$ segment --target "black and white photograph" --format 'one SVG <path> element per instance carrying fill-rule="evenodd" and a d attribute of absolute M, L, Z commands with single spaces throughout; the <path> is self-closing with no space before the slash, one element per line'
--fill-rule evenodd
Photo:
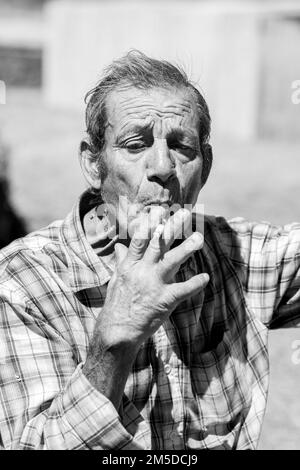
<path fill-rule="evenodd" d="M 97 463 L 133 468 L 143 464 L 177 465 L 195 468 L 201 463 L 201 450 L 300 450 L 300 0 L 0 0 L 0 450 L 98 450 Z"/>

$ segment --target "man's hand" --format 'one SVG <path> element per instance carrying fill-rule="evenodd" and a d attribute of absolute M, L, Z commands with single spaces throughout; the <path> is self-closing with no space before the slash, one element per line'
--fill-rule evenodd
<path fill-rule="evenodd" d="M 165 224 L 158 224 L 150 241 L 153 225 L 147 220 L 136 230 L 128 250 L 124 245 L 116 244 L 117 268 L 109 284 L 105 306 L 99 317 L 98 326 L 101 330 L 102 343 L 105 348 L 115 347 L 119 344 L 137 350 L 143 341 L 150 337 L 169 316 L 179 303 L 193 295 L 205 287 L 208 281 L 208 275 L 200 274 L 185 282 L 175 283 L 174 278 L 181 265 L 189 258 L 194 251 L 201 249 L 203 242 L 203 236 L 196 232 L 178 246 L 169 250 L 178 232 L 191 216 L 187 210 L 180 210 Z"/>
<path fill-rule="evenodd" d="M 203 242 L 203 236 L 196 232 L 183 241 L 179 246 L 169 249 L 178 235 L 182 230 L 182 226 L 190 222 L 191 215 L 188 210 L 180 209 L 165 224 L 161 223 L 164 213 L 162 207 L 154 212 L 143 216 L 141 222 L 134 235 L 128 248 L 120 244 L 116 245 L 117 264 L 115 272 L 108 286 L 107 297 L 103 308 L 98 317 L 90 350 L 84 371 L 92 383 L 112 400 L 118 408 L 130 368 L 140 346 L 148 338 L 162 325 L 179 303 L 205 288 L 209 278 L 207 274 L 198 274 L 187 281 L 178 283 L 174 282 L 175 276 L 181 265 L 191 256 L 194 251 L 201 249 Z"/>

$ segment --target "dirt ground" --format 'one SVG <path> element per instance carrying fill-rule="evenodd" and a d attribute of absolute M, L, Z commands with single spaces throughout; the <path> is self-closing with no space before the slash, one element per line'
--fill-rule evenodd
<path fill-rule="evenodd" d="M 77 111 L 62 111 L 58 109 L 49 109 L 43 105 L 40 94 L 36 92 L 7 91 L 7 105 L 0 105 L 0 132 L 4 141 L 10 148 L 11 153 L 9 158 L 12 195 L 15 207 L 26 220 L 30 230 L 38 228 L 58 218 L 63 218 L 70 209 L 85 185 L 81 176 L 77 153 L 78 145 L 84 129 L 82 114 Z M 215 159 L 212 173 L 210 179 L 199 198 L 199 202 L 204 203 L 206 213 L 220 214 L 227 217 L 242 216 L 256 220 L 266 220 L 281 224 L 300 220 L 300 193 L 299 174 L 300 142 L 263 141 L 250 143 L 232 142 L 218 139 L 212 135 Z M 300 365 L 292 362 L 293 342 L 300 339 L 300 329 L 274 331 L 270 332 L 270 344 L 271 380 L 268 406 L 259 449 L 300 449 Z"/>

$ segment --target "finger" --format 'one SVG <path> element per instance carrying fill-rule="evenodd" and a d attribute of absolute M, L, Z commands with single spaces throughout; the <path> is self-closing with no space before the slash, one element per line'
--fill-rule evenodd
<path fill-rule="evenodd" d="M 116 243 L 115 245 L 115 249 L 116 261 L 117 265 L 121 264 L 122 262 L 126 257 L 128 252 L 128 248 L 124 245 L 120 243 Z"/>
<path fill-rule="evenodd" d="M 144 256 L 144 260 L 148 262 L 153 263 L 158 262 L 161 258 L 163 253 L 162 246 L 162 235 L 164 231 L 164 224 L 159 224 L 156 228 L 151 239 L 149 244 L 145 252 Z"/>
<path fill-rule="evenodd" d="M 169 251 L 165 255 L 161 264 L 161 270 L 162 274 L 170 274 L 172 275 L 176 273 L 181 265 L 196 251 L 200 250 L 203 246 L 204 240 L 202 235 L 198 232 L 194 232 L 189 238 L 185 240 L 179 245 Z"/>
<path fill-rule="evenodd" d="M 165 214 L 165 209 L 156 207 L 154 211 L 150 211 L 146 214 L 142 214 L 139 223 L 138 227 L 134 233 L 129 247 L 128 254 L 129 258 L 136 261 L 142 258 L 149 243 L 151 236 L 155 229 L 161 222 Z"/>
<path fill-rule="evenodd" d="M 166 252 L 176 239 L 183 240 L 189 236 L 192 232 L 191 225 L 192 227 L 192 216 L 191 212 L 186 209 L 181 208 L 171 217 L 166 221 L 165 228 L 163 236 L 165 247 Z"/>
<path fill-rule="evenodd" d="M 176 302 L 181 302 L 187 299 L 205 289 L 210 279 L 208 273 L 201 273 L 201 274 L 194 276 L 190 279 L 184 282 L 172 284 L 171 289 L 172 295 Z"/>

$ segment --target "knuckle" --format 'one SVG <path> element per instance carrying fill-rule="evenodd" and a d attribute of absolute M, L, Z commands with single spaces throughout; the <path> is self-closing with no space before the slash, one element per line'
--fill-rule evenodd
<path fill-rule="evenodd" d="M 191 214 L 189 210 L 185 208 L 181 208 L 178 212 L 178 219 L 181 223 L 185 223 L 191 218 Z"/>
<path fill-rule="evenodd" d="M 186 217 L 190 217 L 191 215 L 190 211 L 188 209 L 184 208 L 181 209 L 182 216 Z"/>
<path fill-rule="evenodd" d="M 131 247 L 138 250 L 142 248 L 144 246 L 145 242 L 145 237 L 144 239 L 142 235 L 137 235 L 132 239 L 131 243 Z"/>
<path fill-rule="evenodd" d="M 186 208 L 181 207 L 176 213 L 174 216 L 175 217 L 179 217 L 186 216 L 190 213 L 189 212 Z"/>

